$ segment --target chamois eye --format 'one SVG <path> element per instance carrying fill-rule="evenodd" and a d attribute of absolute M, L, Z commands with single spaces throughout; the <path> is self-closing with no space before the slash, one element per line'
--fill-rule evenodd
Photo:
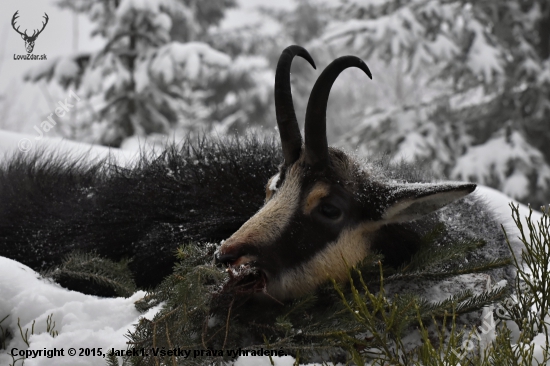
<path fill-rule="evenodd" d="M 336 220 L 340 218 L 342 214 L 342 211 L 337 207 L 331 204 L 327 203 L 324 203 L 320 205 L 319 210 L 321 214 L 327 218 L 332 220 Z"/>

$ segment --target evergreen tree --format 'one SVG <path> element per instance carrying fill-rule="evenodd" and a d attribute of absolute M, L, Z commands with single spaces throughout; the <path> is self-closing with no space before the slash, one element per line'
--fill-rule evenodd
<path fill-rule="evenodd" d="M 255 9 L 257 15 L 271 26 L 265 28 L 263 23 L 247 23 L 229 30 L 219 30 L 211 32 L 209 42 L 217 49 L 222 50 L 233 57 L 249 57 L 254 60 L 262 60 L 270 70 L 275 70 L 281 51 L 293 43 L 306 47 L 311 53 L 317 66 L 317 70 L 313 70 L 306 62 L 298 61 L 291 64 L 291 80 L 293 101 L 297 116 L 304 116 L 310 92 L 313 85 L 321 70 L 333 60 L 337 55 L 323 47 L 317 47 L 318 41 L 330 19 L 331 15 L 327 6 L 315 0 L 294 0 L 290 7 L 273 7 L 268 3 Z M 338 100 L 326 111 L 331 116 L 336 116 L 340 111 L 340 102 L 345 101 L 339 92 L 331 94 L 331 102 Z M 272 129 L 274 110 L 272 110 L 268 122 L 268 127 Z M 328 133 L 330 136 L 335 125 L 328 125 Z M 298 122 L 303 129 L 303 117 L 299 117 Z"/>
<path fill-rule="evenodd" d="M 106 0 L 99 2 L 84 0 L 78 2 L 60 1 L 61 6 L 88 15 L 95 26 L 93 34 L 106 38 L 106 45 L 97 53 L 59 58 L 27 74 L 26 79 L 36 82 L 40 80 L 53 81 L 66 89 L 73 88 L 84 101 L 78 105 L 78 115 L 73 126 L 64 126 L 63 133 L 73 139 L 86 140 L 112 146 L 119 146 L 125 138 L 135 135 L 142 136 L 159 133 L 211 130 L 218 127 L 230 132 L 241 132 L 250 123 L 262 124 L 269 110 L 273 76 L 265 61 L 237 58 L 233 60 L 226 54 L 216 50 L 206 43 L 210 29 L 219 23 L 226 9 L 235 5 L 233 0 L 216 1 L 176 0 L 142 1 L 132 0 Z"/>
<path fill-rule="evenodd" d="M 550 138 L 546 122 L 550 113 L 550 73 L 549 42 L 550 7 L 546 1 L 504 1 L 464 2 L 460 1 L 386 0 L 372 3 L 359 0 L 349 0 L 331 8 L 335 18 L 321 39 L 339 49 L 354 53 L 377 65 L 382 61 L 381 71 L 373 74 L 385 83 L 394 86 L 390 98 L 385 87 L 381 89 L 387 101 L 378 103 L 379 109 L 365 108 L 351 118 L 356 127 L 342 138 L 341 144 L 391 154 L 396 158 L 425 161 L 435 171 L 455 179 L 467 179 L 494 187 L 518 199 L 542 205 L 550 190 L 550 153 L 547 142 Z M 474 163 L 477 169 L 464 169 Z"/>

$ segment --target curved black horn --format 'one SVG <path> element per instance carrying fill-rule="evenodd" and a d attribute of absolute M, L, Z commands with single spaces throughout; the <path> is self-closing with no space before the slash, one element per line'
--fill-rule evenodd
<path fill-rule="evenodd" d="M 282 52 L 277 65 L 275 80 L 275 99 L 276 117 L 280 135 L 285 164 L 293 164 L 298 158 L 301 151 L 302 140 L 293 104 L 290 82 L 290 67 L 294 56 L 300 56 L 309 62 L 315 70 L 316 67 L 314 61 L 307 51 L 303 48 L 297 45 L 293 45 L 288 47 Z"/>
<path fill-rule="evenodd" d="M 327 163 L 328 157 L 328 146 L 326 134 L 326 110 L 330 91 L 334 82 L 341 72 L 350 67 L 357 67 L 363 70 L 372 80 L 372 75 L 366 64 L 359 58 L 355 56 L 343 56 L 335 60 L 327 66 L 317 80 L 313 88 L 309 98 L 306 112 L 305 125 L 305 160 L 307 164 L 312 166 L 316 165 L 321 166 Z"/>

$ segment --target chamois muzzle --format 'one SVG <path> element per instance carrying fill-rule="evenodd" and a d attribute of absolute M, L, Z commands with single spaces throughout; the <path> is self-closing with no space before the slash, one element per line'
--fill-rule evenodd
<path fill-rule="evenodd" d="M 235 267 L 253 262 L 255 259 L 257 254 L 257 250 L 252 246 L 247 243 L 241 243 L 243 244 L 228 242 L 226 248 L 223 252 L 216 252 L 214 258 L 214 264 L 222 264 Z"/>
<path fill-rule="evenodd" d="M 226 253 L 222 255 L 218 253 L 216 253 L 214 259 L 215 257 L 215 264 L 224 264 L 229 265 L 235 262 L 240 256 L 240 254 L 234 253 Z"/>

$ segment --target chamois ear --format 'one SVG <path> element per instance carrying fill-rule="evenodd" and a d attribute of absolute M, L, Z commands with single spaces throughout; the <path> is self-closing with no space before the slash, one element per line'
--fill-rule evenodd
<path fill-rule="evenodd" d="M 390 187 L 390 199 L 389 204 L 384 211 L 382 215 L 382 220 L 389 223 L 413 221 L 425 215 L 433 212 L 467 195 L 475 190 L 476 184 L 466 183 L 410 183 Z"/>

